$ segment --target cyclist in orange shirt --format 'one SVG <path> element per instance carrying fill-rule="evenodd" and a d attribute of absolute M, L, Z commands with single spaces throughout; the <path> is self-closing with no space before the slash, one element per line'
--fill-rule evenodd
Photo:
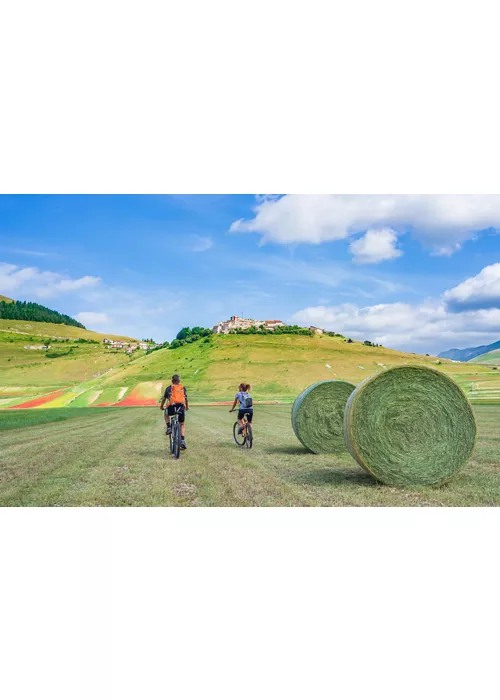
<path fill-rule="evenodd" d="M 186 450 L 185 435 L 185 412 L 189 410 L 188 403 L 188 397 L 186 389 L 181 383 L 179 375 L 176 374 L 172 376 L 172 381 L 171 385 L 167 386 L 160 407 L 164 411 L 167 435 L 171 434 L 170 416 L 177 413 L 181 431 L 181 449 Z M 167 407 L 165 409 L 165 403 L 167 403 Z"/>

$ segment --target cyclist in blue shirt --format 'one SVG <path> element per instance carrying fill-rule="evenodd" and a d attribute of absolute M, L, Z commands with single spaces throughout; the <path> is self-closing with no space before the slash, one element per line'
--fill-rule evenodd
<path fill-rule="evenodd" d="M 249 392 L 251 388 L 250 384 L 242 383 L 239 386 L 239 390 L 235 396 L 234 402 L 230 412 L 234 411 L 237 404 L 239 403 L 239 407 L 237 420 L 239 424 L 238 434 L 243 434 L 244 417 L 246 414 L 248 423 L 252 423 L 253 417 L 253 401 Z"/>

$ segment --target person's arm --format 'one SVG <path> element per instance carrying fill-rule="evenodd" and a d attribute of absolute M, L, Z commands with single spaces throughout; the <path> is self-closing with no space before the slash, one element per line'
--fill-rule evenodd
<path fill-rule="evenodd" d="M 189 405 L 187 391 L 185 387 L 184 386 L 184 391 L 185 401 L 186 411 L 190 410 L 189 409 Z"/>
<path fill-rule="evenodd" d="M 161 410 L 164 410 L 164 405 L 168 398 L 169 392 L 170 387 L 167 387 L 164 393 L 164 395 L 160 406 Z"/>
<path fill-rule="evenodd" d="M 234 410 L 236 406 L 238 401 L 238 397 L 236 395 L 235 397 L 232 408 L 231 408 L 229 412 L 235 411 Z"/>

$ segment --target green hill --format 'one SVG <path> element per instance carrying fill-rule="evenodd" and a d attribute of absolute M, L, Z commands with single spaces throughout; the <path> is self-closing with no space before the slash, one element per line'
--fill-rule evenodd
<path fill-rule="evenodd" d="M 427 356 L 411 354 L 381 347 L 370 347 L 358 342 L 347 344 L 342 338 L 325 336 L 269 335 L 215 335 L 207 342 L 201 341 L 172 350 L 162 349 L 138 359 L 121 369 L 109 373 L 103 383 L 108 386 L 134 385 L 140 382 L 154 382 L 168 379 L 174 373 L 179 373 L 194 398 L 201 400 L 226 400 L 234 396 L 240 381 L 250 382 L 255 400 L 292 400 L 305 388 L 316 381 L 327 379 L 343 379 L 356 383 L 377 372 L 400 364 L 422 364 L 436 368 L 453 376 L 468 390 L 477 376 L 496 382 L 497 375 L 486 368 L 460 364 Z"/>
<path fill-rule="evenodd" d="M 15 302 L 14 301 L 14 300 L 0 294 L 0 302 L 11 303 Z"/>
<path fill-rule="evenodd" d="M 97 378 L 105 372 L 131 362 L 130 356 L 107 349 L 102 341 L 107 336 L 73 326 L 57 324 L 0 319 L 0 387 L 6 388 L 11 387 L 50 387 L 65 386 Z M 128 341 L 135 340 L 124 336 L 107 335 L 110 339 Z M 43 346 L 50 345 L 48 350 L 29 349 L 25 346 Z"/>
<path fill-rule="evenodd" d="M 496 365 L 500 364 L 500 349 L 497 349 L 490 351 L 474 358 L 474 363 L 481 364 Z"/>
<path fill-rule="evenodd" d="M 107 349 L 102 342 L 104 335 L 70 326 L 0 320 L 0 409 L 33 400 L 46 402 L 46 406 L 157 405 L 162 389 L 172 374 L 179 373 L 194 403 L 226 401 L 233 397 L 240 382 L 250 382 L 255 401 L 291 401 L 307 386 L 321 379 L 343 379 L 356 383 L 377 372 L 400 364 L 421 364 L 437 368 L 455 378 L 475 401 L 500 401 L 500 373 L 485 365 L 475 365 L 402 352 L 381 347 L 371 347 L 359 342 L 347 343 L 342 337 L 287 335 L 216 335 L 173 349 L 160 349 L 148 354 L 142 351 L 131 355 Z M 25 345 L 51 345 L 50 349 L 26 349 Z"/>
<path fill-rule="evenodd" d="M 5 300 L 0 300 L 0 319 L 19 320 L 34 322 L 47 322 L 57 324 L 64 324 L 70 326 L 75 326 L 84 330 L 85 327 L 74 318 L 33 302 L 28 302 L 16 301 L 5 298 Z"/>

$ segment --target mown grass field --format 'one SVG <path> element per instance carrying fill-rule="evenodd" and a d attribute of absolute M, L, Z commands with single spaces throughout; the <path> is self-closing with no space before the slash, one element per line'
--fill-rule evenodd
<path fill-rule="evenodd" d="M 308 453 L 296 439 L 291 428 L 289 406 L 261 406 L 256 409 L 255 445 L 252 451 L 235 447 L 231 433 L 234 417 L 223 407 L 195 407 L 188 412 L 187 435 L 188 449 L 177 462 L 168 455 L 162 413 L 156 408 L 59 408 L 9 412 L 0 412 L 0 506 L 496 506 L 500 505 L 500 437 L 498 433 L 500 406 L 479 406 L 475 407 L 479 428 L 479 440 L 473 457 L 465 469 L 446 486 L 415 489 L 399 489 L 378 484 L 360 469 L 347 453 L 339 458 Z"/>

